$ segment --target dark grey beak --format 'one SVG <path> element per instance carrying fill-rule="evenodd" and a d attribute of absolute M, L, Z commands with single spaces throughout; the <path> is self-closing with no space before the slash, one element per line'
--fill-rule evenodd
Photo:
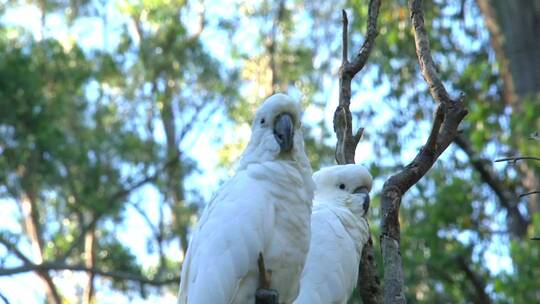
<path fill-rule="evenodd" d="M 356 189 L 355 189 L 353 193 L 356 194 L 363 194 L 363 199 L 362 206 L 365 214 L 368 212 L 370 203 L 370 198 L 368 190 L 366 187 L 360 187 Z"/>
<path fill-rule="evenodd" d="M 364 198 L 363 206 L 364 212 L 364 214 L 368 214 L 367 213 L 369 209 L 370 203 L 370 198 L 369 194 L 366 194 Z"/>
<path fill-rule="evenodd" d="M 294 124 L 292 114 L 284 113 L 279 115 L 276 119 L 274 123 L 274 135 L 277 141 L 280 146 L 281 152 L 288 152 L 292 150 L 293 146 L 294 128 Z"/>

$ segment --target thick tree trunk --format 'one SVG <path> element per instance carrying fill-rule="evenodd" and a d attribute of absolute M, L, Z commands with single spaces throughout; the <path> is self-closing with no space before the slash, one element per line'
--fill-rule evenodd
<path fill-rule="evenodd" d="M 491 38 L 491 42 L 496 55 L 503 81 L 505 103 L 511 106 L 516 115 L 522 115 L 523 107 L 522 101 L 528 98 L 540 98 L 540 58 L 539 54 L 540 46 L 540 0 L 515 0 L 511 1 L 503 0 L 476 0 L 482 13 Z M 522 162 L 519 167 L 523 174 L 522 183 L 528 193 L 540 187 L 538 176 L 540 172 L 529 166 L 526 162 Z M 528 207 L 530 214 L 540 211 L 540 195 L 530 195 Z"/>
<path fill-rule="evenodd" d="M 514 89 L 509 93 L 514 96 L 506 102 L 515 102 L 530 95 L 537 95 L 540 91 L 540 56 L 537 55 L 540 48 L 540 39 L 538 39 L 540 31 L 540 1 L 520 0 L 509 1 L 505 0 L 476 0 L 479 6 L 491 35 L 492 44 L 499 62 L 506 61 L 502 73 L 508 73 L 509 75 L 503 78 L 505 82 L 511 81 L 513 83 L 507 87 Z"/>

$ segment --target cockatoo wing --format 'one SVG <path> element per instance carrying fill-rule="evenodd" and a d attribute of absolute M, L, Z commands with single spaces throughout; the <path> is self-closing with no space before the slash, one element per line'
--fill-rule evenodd
<path fill-rule="evenodd" d="M 300 294 L 294 303 L 299 304 L 345 304 L 353 290 L 357 281 L 359 259 L 356 246 L 352 239 L 336 214 L 330 207 L 324 205 L 315 207 L 312 215 L 311 228 L 311 241 L 308 256 L 302 275 L 300 286 Z"/>
<path fill-rule="evenodd" d="M 257 287 L 258 270 L 257 265 L 258 253 L 263 252 L 273 228 L 274 218 L 273 204 L 269 203 L 270 195 L 264 184 L 257 181 L 243 170 L 224 185 L 214 199 L 209 203 L 202 216 L 187 253 L 182 270 L 179 299 L 178 303 L 187 304 L 203 304 L 210 303 L 214 304 L 243 303 L 254 302 L 254 291 Z"/>

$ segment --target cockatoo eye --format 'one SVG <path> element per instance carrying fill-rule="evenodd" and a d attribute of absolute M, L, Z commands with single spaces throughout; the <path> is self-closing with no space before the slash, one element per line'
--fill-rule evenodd
<path fill-rule="evenodd" d="M 339 185 L 339 188 L 343 190 L 344 188 L 345 190 L 345 183 L 344 185 L 343 183 Z"/>
<path fill-rule="evenodd" d="M 261 119 L 260 123 L 263 124 L 265 123 L 265 119 L 263 119 L 265 118 Z"/>

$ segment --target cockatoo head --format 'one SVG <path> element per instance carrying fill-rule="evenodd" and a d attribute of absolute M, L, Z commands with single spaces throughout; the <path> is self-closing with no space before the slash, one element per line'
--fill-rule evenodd
<path fill-rule="evenodd" d="M 267 161 L 282 160 L 290 160 L 297 161 L 303 165 L 309 165 L 304 149 L 303 138 L 301 127 L 301 110 L 300 105 L 287 95 L 278 93 L 267 98 L 259 108 L 252 123 L 252 135 L 247 147 L 242 156 L 240 167 L 244 167 L 251 163 L 258 163 Z"/>
<path fill-rule="evenodd" d="M 343 206 L 348 208 L 354 214 L 358 217 L 364 217 L 369 208 L 370 198 L 369 193 L 372 186 L 372 177 L 368 171 L 364 166 L 355 164 L 348 164 L 346 165 L 338 165 L 324 168 L 314 173 L 313 178 L 316 185 L 315 196 L 315 200 L 314 204 L 326 204 Z"/>

